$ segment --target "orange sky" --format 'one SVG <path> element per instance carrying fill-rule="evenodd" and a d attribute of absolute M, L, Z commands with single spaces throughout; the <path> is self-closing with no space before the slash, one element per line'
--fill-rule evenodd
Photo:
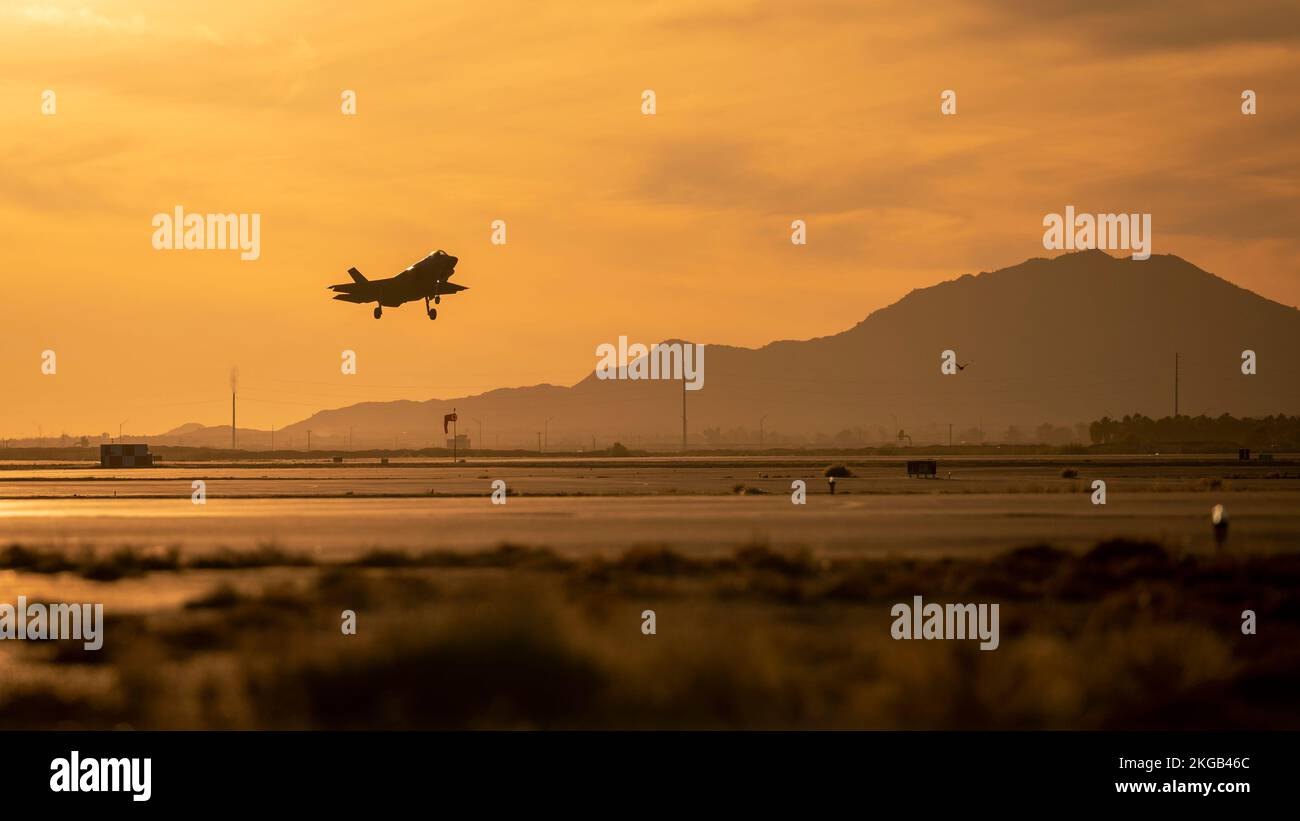
<path fill-rule="evenodd" d="M 1083 4 L 1067 15 L 1026 0 L 991 3 L 573 2 L 52 2 L 0 2 L 0 222 L 5 286 L 0 307 L 0 435 L 117 432 L 156 433 L 184 422 L 227 423 L 229 368 L 241 369 L 241 424 L 266 428 L 357 401 L 455 396 L 510 385 L 575 382 L 595 365 L 594 347 L 623 335 L 648 342 L 670 337 L 749 346 L 838 332 L 917 287 L 1043 255 L 1041 218 L 1072 203 L 1082 212 L 1152 212 L 1154 245 L 1286 305 L 1300 304 L 1297 134 L 1300 130 L 1300 12 L 1293 3 L 1164 2 L 1137 13 L 1117 0 Z M 444 301 L 436 323 L 411 304 L 372 320 L 369 307 L 333 302 L 324 288 L 354 265 L 373 277 L 391 275 L 437 247 L 461 257 L 456 280 L 472 290 Z M 243 262 L 236 251 L 154 251 L 150 218 L 179 204 L 188 211 L 261 213 L 261 258 Z M 790 220 L 808 221 L 808 246 L 789 244 Z M 939 115 L 940 92 L 957 90 L 958 115 Z M 493 219 L 507 220 L 508 245 L 489 244 Z M 340 374 L 341 350 L 357 351 L 359 374 Z M 1259 114 L 1240 114 L 1240 92 L 1257 91 Z M 339 112 L 344 88 L 358 92 L 357 116 Z M 641 115 L 641 90 L 657 92 L 658 114 Z M 57 353 L 57 375 L 40 374 L 42 350 Z M 57 114 L 41 115 L 43 90 L 56 92 Z"/>

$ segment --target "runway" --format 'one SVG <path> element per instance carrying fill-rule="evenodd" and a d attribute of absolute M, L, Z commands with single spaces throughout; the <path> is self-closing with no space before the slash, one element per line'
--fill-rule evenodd
<path fill-rule="evenodd" d="M 59 546 L 179 546 L 187 555 L 223 547 L 240 550 L 271 544 L 326 559 L 347 558 L 375 549 L 482 549 L 505 543 L 550 547 L 568 554 L 617 553 L 636 544 L 665 544 L 696 553 L 724 553 L 752 540 L 776 546 L 805 546 L 821 552 L 881 555 L 973 555 L 1042 542 L 1082 549 L 1114 536 L 1158 539 L 1195 552 L 1213 550 L 1208 512 L 1215 500 L 1224 500 L 1232 514 L 1232 550 L 1242 552 L 1294 551 L 1300 544 L 1300 507 L 1294 494 L 1137 493 L 1113 495 L 1106 506 L 1092 505 L 1087 494 L 1014 494 L 812 495 L 805 505 L 793 505 L 788 495 L 746 496 L 520 497 L 495 506 L 487 496 L 455 498 L 316 498 L 226 499 L 211 494 L 203 506 L 188 499 L 0 499 L 0 543 Z"/>

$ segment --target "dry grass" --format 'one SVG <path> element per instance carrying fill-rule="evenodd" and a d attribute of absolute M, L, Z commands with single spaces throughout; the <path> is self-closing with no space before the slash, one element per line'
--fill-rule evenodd
<path fill-rule="evenodd" d="M 509 545 L 478 553 L 373 553 L 346 565 L 307 566 L 304 559 L 264 552 L 255 558 L 145 564 L 142 556 L 55 555 L 9 548 L 2 561 L 23 573 L 83 573 L 107 565 L 131 573 L 184 574 L 196 567 L 229 571 L 211 590 L 177 609 L 109 616 L 103 651 L 86 653 L 77 642 L 5 642 L 1 648 L 0 727 L 274 728 L 583 727 L 859 728 L 1300 728 L 1294 693 L 1300 681 L 1300 555 L 1181 557 L 1156 544 L 1111 540 L 1082 555 L 1039 544 L 986 560 L 835 559 L 751 543 L 722 558 L 696 558 L 663 546 L 641 546 L 615 558 L 566 559 L 544 549 Z M 997 602 L 1001 610 L 1001 648 L 983 653 L 974 642 L 891 640 L 889 607 L 918 594 L 933 602 Z M 358 635 L 345 637 L 339 628 L 341 610 L 357 612 Z M 1260 635 L 1242 636 L 1240 613 L 1256 610 Z M 641 612 L 656 610 L 658 635 L 641 634 Z M 286 565 L 301 568 L 278 573 L 263 568 Z"/>

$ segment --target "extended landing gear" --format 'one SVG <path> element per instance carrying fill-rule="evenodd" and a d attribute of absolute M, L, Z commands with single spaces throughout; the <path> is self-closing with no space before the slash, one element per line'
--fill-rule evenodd
<path fill-rule="evenodd" d="M 434 321 L 437 317 L 437 310 L 431 308 L 428 313 L 429 319 Z"/>
<path fill-rule="evenodd" d="M 380 319 L 382 315 L 382 307 L 377 305 L 374 309 L 373 313 L 374 319 Z"/>
<path fill-rule="evenodd" d="M 426 311 L 431 321 L 437 318 L 437 310 L 429 305 L 429 297 L 425 296 Z M 434 301 L 436 304 L 439 300 L 439 297 L 435 296 Z"/>

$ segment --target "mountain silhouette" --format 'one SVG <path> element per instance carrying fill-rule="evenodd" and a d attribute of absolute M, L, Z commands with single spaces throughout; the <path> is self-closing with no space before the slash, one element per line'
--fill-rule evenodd
<path fill-rule="evenodd" d="M 773 342 L 756 350 L 706 343 L 704 389 L 686 393 L 692 447 L 703 446 L 705 430 L 754 444 L 763 418 L 767 445 L 836 434 L 845 442 L 892 442 L 901 428 L 918 443 L 946 442 L 950 423 L 959 442 L 977 428 L 987 441 L 1003 441 L 1008 427 L 1017 426 L 1032 440 L 1032 431 L 1044 422 L 1069 427 L 1108 415 L 1173 413 L 1175 352 L 1179 360 L 1179 411 L 1183 414 L 1257 416 L 1300 411 L 1300 311 L 1266 299 L 1169 254 L 1142 261 L 1115 258 L 1101 251 L 1084 251 L 959 278 L 914 291 L 841 333 L 807 340 Z M 441 416 L 455 405 L 461 418 L 459 432 L 476 438 L 481 419 L 486 447 L 534 447 L 548 417 L 550 449 L 606 447 L 611 443 L 674 446 L 681 443 L 682 382 L 601 380 L 593 373 L 570 388 L 546 384 L 446 399 L 366 403 L 320 412 L 275 434 L 278 447 L 304 447 L 308 428 L 321 448 L 343 446 L 351 426 L 357 447 L 442 446 Z M 941 353 L 951 349 L 964 369 L 953 375 L 941 374 Z M 266 447 L 268 435 L 240 431 L 241 447 Z M 1243 350 L 1256 352 L 1257 374 L 1244 376 L 1241 367 Z M 190 430 L 185 443 L 199 444 L 203 436 Z M 223 446 L 218 428 L 211 428 L 213 446 Z"/>

